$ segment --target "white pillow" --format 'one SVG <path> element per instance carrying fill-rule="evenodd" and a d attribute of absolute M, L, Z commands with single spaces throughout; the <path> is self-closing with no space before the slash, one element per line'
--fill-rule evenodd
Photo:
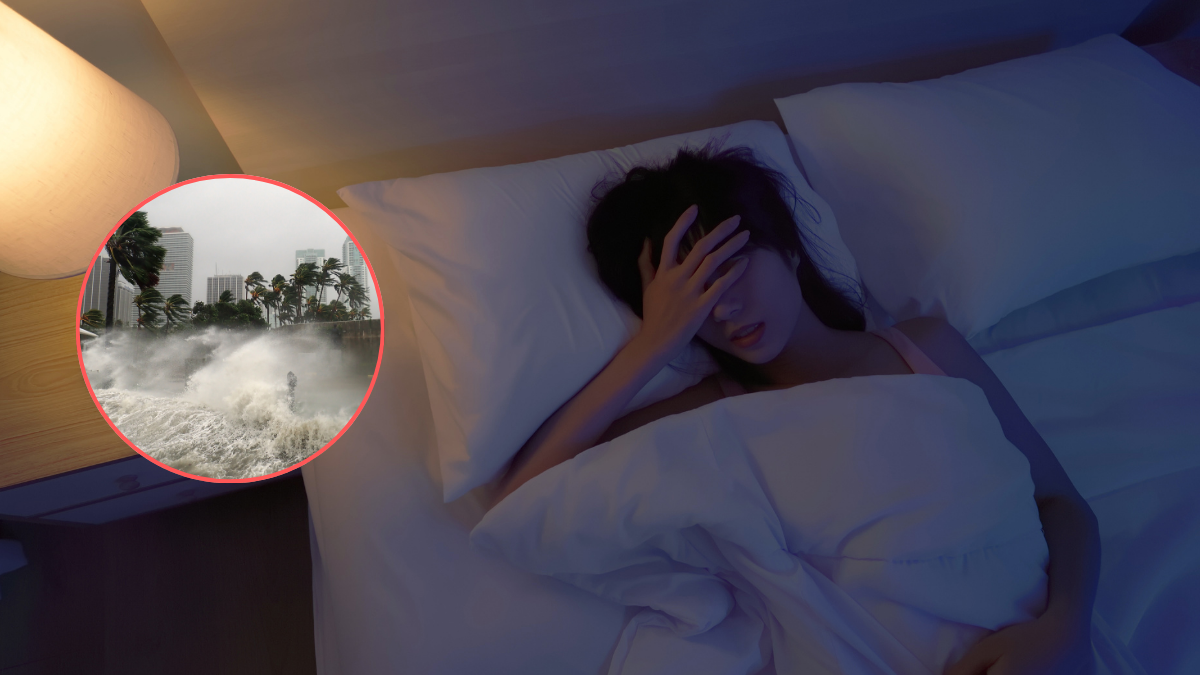
<path fill-rule="evenodd" d="M 803 204 L 797 205 L 798 219 L 826 243 L 829 266 L 858 283 L 857 268 L 840 238 L 832 212 L 800 176 L 782 131 L 772 122 L 751 121 L 720 128 L 673 136 L 601 152 L 590 152 L 543 161 L 354 185 L 337 192 L 351 208 L 368 219 L 391 248 L 392 258 L 406 281 L 435 425 L 445 502 L 493 479 L 538 427 L 592 378 L 636 332 L 641 321 L 601 283 L 587 244 L 585 227 L 593 189 L 601 179 L 619 177 L 633 167 L 668 160 L 684 145 L 701 146 L 715 136 L 729 136 L 722 147 L 749 146 L 760 160 L 785 174 L 821 219 L 815 224 Z M 696 362 L 692 374 L 665 368 L 631 403 L 625 412 L 677 393 L 717 369 L 703 349 L 695 344 L 675 364 Z"/>
<path fill-rule="evenodd" d="M 1200 249 L 1200 88 L 1168 70 L 1146 52 L 1115 35 L 1104 35 L 1072 47 L 910 84 L 838 84 L 775 101 L 814 189 L 830 202 L 869 291 L 897 321 L 921 315 L 942 316 L 968 337 L 984 330 L 1015 309 L 1111 271 Z"/>

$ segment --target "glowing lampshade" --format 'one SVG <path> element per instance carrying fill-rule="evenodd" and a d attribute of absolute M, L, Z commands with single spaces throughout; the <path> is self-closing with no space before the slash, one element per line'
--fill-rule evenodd
<path fill-rule="evenodd" d="M 155 108 L 8 7 L 0 2 L 0 272 L 21 277 L 39 279 L 62 278 L 85 272 L 104 237 L 128 211 L 161 189 L 173 184 L 178 174 L 178 146 L 169 124 Z"/>

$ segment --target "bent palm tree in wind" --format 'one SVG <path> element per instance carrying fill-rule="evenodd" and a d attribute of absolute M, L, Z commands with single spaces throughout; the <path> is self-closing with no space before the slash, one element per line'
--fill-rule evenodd
<path fill-rule="evenodd" d="M 247 297 L 249 297 L 253 288 L 260 288 L 264 286 L 264 277 L 259 272 L 255 271 L 246 277 L 243 281 Z"/>
<path fill-rule="evenodd" d="M 291 284 L 295 291 L 296 310 L 295 315 L 296 320 L 300 319 L 304 308 L 304 288 L 308 286 L 317 286 L 319 279 L 318 266 L 314 263 L 301 263 L 292 274 Z"/>
<path fill-rule="evenodd" d="M 366 318 L 370 316 L 369 307 L 368 305 L 369 301 L 366 291 L 360 283 L 355 278 L 354 283 L 350 284 L 347 290 L 347 301 L 352 309 L 356 312 L 359 317 Z M 367 313 L 362 313 L 365 307 Z"/>
<path fill-rule="evenodd" d="M 234 296 L 232 290 L 226 290 L 221 292 L 215 305 L 216 322 L 219 326 L 226 327 L 232 326 L 236 323 L 238 311 L 235 302 Z"/>
<path fill-rule="evenodd" d="M 156 244 L 161 235 L 161 231 L 151 226 L 145 212 L 139 210 L 125 220 L 105 245 L 110 259 L 105 329 L 109 330 L 113 327 L 116 280 L 118 268 L 123 277 L 135 284 L 143 291 L 156 285 L 159 280 L 158 273 L 162 268 L 167 250 Z"/>
<path fill-rule="evenodd" d="M 159 312 L 163 309 L 164 299 L 160 292 L 155 287 L 147 287 L 132 300 L 138 312 L 137 324 L 139 328 L 146 328 L 150 330 L 156 329 Z"/>
<path fill-rule="evenodd" d="M 256 306 L 262 305 L 265 293 L 265 281 L 261 273 L 254 271 L 243 280 L 247 299 Z"/>
<path fill-rule="evenodd" d="M 318 309 L 323 300 L 325 288 L 333 284 L 334 275 L 344 269 L 345 265 L 336 258 L 325 258 L 325 260 L 318 271 L 318 279 L 317 284 L 319 288 L 318 303 Z"/>
<path fill-rule="evenodd" d="M 270 309 L 277 308 L 284 299 L 284 290 L 287 285 L 287 279 L 280 274 L 276 274 L 272 279 L 270 283 L 270 290 L 266 295 L 264 299 L 264 305 L 268 308 L 267 318 L 270 326 Z"/>
<path fill-rule="evenodd" d="M 266 311 L 266 318 L 268 327 L 272 327 L 271 318 L 271 310 L 279 305 L 282 298 L 281 292 L 273 290 L 265 290 L 262 296 L 262 304 Z"/>
<path fill-rule="evenodd" d="M 290 324 L 294 324 L 297 319 L 300 303 L 299 294 L 294 286 L 289 283 L 282 287 L 280 300 L 277 312 L 277 320 L 282 326 L 284 322 Z"/>
<path fill-rule="evenodd" d="M 332 285 L 337 294 L 337 297 L 335 301 L 341 301 L 342 295 L 348 293 L 349 289 L 353 284 L 358 284 L 357 280 L 352 274 L 346 273 L 338 273 L 337 276 L 338 281 Z"/>
<path fill-rule="evenodd" d="M 256 307 L 265 306 L 265 300 L 266 292 L 265 287 L 259 286 L 255 286 L 249 293 L 248 299 L 251 304 Z"/>
<path fill-rule="evenodd" d="M 163 313 L 167 323 L 168 330 L 174 329 L 175 324 L 184 322 L 191 318 L 192 313 L 186 302 L 180 294 L 174 294 L 166 299 L 163 304 Z"/>

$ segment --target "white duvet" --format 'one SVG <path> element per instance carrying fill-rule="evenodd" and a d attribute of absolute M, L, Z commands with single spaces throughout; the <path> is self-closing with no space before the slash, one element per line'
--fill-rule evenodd
<path fill-rule="evenodd" d="M 730 398 L 660 420 L 591 449 L 529 481 L 491 510 L 470 534 L 473 547 L 500 554 L 521 568 L 561 579 L 601 597 L 639 609 L 617 639 L 610 674 L 859 673 L 939 674 L 989 631 L 1037 617 L 1045 607 L 1048 550 L 1041 529 L 1027 460 L 1005 437 L 981 389 L 966 380 L 928 375 L 897 375 L 842 379 Z"/>

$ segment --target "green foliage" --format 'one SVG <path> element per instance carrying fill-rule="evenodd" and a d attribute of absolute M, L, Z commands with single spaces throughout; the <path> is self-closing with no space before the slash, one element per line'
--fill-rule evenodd
<path fill-rule="evenodd" d="M 213 326 L 225 329 L 233 329 L 237 330 L 259 328 L 267 328 L 267 323 L 262 314 L 262 310 L 249 300 L 242 300 L 232 301 L 232 293 L 227 291 L 221 294 L 221 299 L 216 303 L 210 305 L 200 301 L 195 304 L 192 310 L 192 326 L 197 329 Z"/>
<path fill-rule="evenodd" d="M 160 292 L 154 287 L 149 287 L 142 290 L 140 294 L 134 297 L 133 302 L 138 312 L 137 324 L 140 329 L 147 329 L 157 333 L 159 319 L 163 309 L 164 299 Z"/>
<path fill-rule="evenodd" d="M 104 280 L 108 287 L 106 305 L 107 313 L 106 328 L 112 328 L 115 301 L 116 277 L 118 272 L 125 278 L 143 291 L 157 285 L 167 250 L 156 243 L 161 236 L 161 231 L 151 226 L 146 213 L 138 210 L 123 222 L 104 245 L 112 262 L 108 279 Z"/>
<path fill-rule="evenodd" d="M 298 265 L 291 278 L 291 285 L 293 292 L 286 298 L 292 305 L 290 314 L 294 323 L 302 319 L 312 318 L 306 312 L 307 303 L 304 298 L 304 288 L 308 286 L 316 286 L 320 277 L 317 265 L 313 263 L 303 263 Z"/>
<path fill-rule="evenodd" d="M 318 303 L 323 302 L 325 288 L 334 284 L 334 276 L 340 272 L 345 266 L 339 259 L 330 257 L 325 259 L 318 272 L 317 279 L 317 283 L 319 290 Z"/>
<path fill-rule="evenodd" d="M 191 316 L 191 312 L 181 294 L 174 294 L 163 302 L 162 308 L 163 314 L 166 320 L 166 326 L 167 332 L 175 332 L 181 329 L 190 328 Z"/>
<path fill-rule="evenodd" d="M 80 326 L 82 329 L 94 332 L 103 329 L 105 321 L 103 313 L 98 309 L 91 309 L 81 315 Z"/>

